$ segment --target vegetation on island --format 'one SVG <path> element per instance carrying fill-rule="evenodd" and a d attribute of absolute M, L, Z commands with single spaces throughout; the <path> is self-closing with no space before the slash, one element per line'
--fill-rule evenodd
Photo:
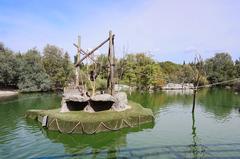
<path fill-rule="evenodd" d="M 68 53 L 56 46 L 47 44 L 41 53 L 36 48 L 30 49 L 26 52 L 14 52 L 0 43 L 0 88 L 16 88 L 23 92 L 46 91 L 62 88 L 68 84 L 74 81 L 75 76 L 74 63 L 71 61 Z M 199 70 L 199 62 L 197 62 L 178 64 L 168 61 L 162 62 L 158 62 L 151 57 L 143 53 L 135 53 L 133 54 L 128 54 L 121 58 L 115 60 L 115 67 L 116 71 L 115 78 L 116 83 L 126 84 L 141 90 L 160 89 L 167 83 L 193 83 L 195 76 Z M 228 53 L 216 53 L 214 57 L 202 61 L 202 65 L 204 71 L 199 82 L 200 85 L 209 84 L 226 81 L 236 78 L 240 78 L 240 58 L 233 62 L 231 55 Z M 81 65 L 81 77 L 83 78 L 82 83 L 88 85 L 87 80 L 89 74 L 92 70 L 96 70 L 97 77 L 96 84 L 97 89 L 103 89 L 106 87 L 107 75 L 107 55 L 103 54 L 96 58 L 97 64 L 89 63 L 85 63 Z M 230 85 L 240 89 L 239 82 Z"/>

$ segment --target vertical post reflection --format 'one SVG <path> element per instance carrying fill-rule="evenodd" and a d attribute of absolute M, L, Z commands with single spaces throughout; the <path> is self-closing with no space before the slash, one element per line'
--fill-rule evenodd
<path fill-rule="evenodd" d="M 192 136 L 193 144 L 191 145 L 193 157 L 195 157 L 193 158 L 197 157 L 198 153 L 197 140 L 196 142 L 197 138 L 196 130 L 195 121 L 195 114 L 193 111 L 192 116 Z"/>

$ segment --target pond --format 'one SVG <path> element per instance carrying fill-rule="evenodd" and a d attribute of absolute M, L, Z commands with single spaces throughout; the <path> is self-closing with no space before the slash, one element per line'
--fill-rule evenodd
<path fill-rule="evenodd" d="M 225 157 L 240 158 L 240 95 L 229 90 L 219 89 L 205 89 L 198 92 L 195 113 L 193 117 L 191 112 L 192 104 L 192 97 L 191 92 L 173 91 L 169 91 L 154 93 L 141 93 L 135 92 L 128 96 L 129 99 L 140 103 L 144 106 L 153 110 L 155 117 L 155 123 L 145 125 L 135 128 L 112 132 L 101 133 L 94 135 L 82 135 L 78 134 L 70 135 L 43 129 L 36 121 L 28 120 L 24 117 L 26 110 L 31 109 L 42 109 L 55 108 L 60 106 L 61 96 L 53 93 L 19 94 L 18 96 L 0 99 L 0 158 L 127 158 L 160 158 L 199 158 L 208 158 Z"/>

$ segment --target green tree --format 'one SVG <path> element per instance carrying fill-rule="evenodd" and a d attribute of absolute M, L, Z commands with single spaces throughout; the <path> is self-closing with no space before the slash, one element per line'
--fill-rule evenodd
<path fill-rule="evenodd" d="M 40 54 L 36 49 L 30 49 L 26 54 L 22 55 L 21 60 L 20 72 L 18 84 L 18 88 L 23 92 L 29 92 L 42 91 L 46 91 L 50 90 L 50 81 L 49 77 L 46 73 L 43 66 Z"/>
<path fill-rule="evenodd" d="M 235 69 L 236 77 L 240 78 L 240 57 L 239 59 L 235 61 Z"/>
<path fill-rule="evenodd" d="M 68 53 L 63 54 L 63 50 L 53 45 L 48 45 L 44 48 L 43 55 L 43 64 L 45 69 L 47 73 L 50 77 L 52 85 L 52 87 L 56 88 L 57 87 L 63 87 L 69 79 L 69 77 L 72 73 L 71 63 L 70 62 Z"/>
<path fill-rule="evenodd" d="M 138 89 L 147 90 L 152 86 L 156 87 L 160 87 L 161 86 L 165 83 L 164 76 L 159 65 L 157 65 L 151 57 L 146 55 L 143 53 L 139 53 L 137 54 L 127 54 L 126 56 L 119 60 L 118 69 L 120 73 L 119 74 L 119 79 L 123 80 L 123 82 L 131 86 L 137 86 Z"/>
<path fill-rule="evenodd" d="M 159 66 L 160 65 L 154 64 L 149 64 L 143 67 L 142 68 L 140 72 L 137 80 L 139 85 L 139 88 L 141 88 L 145 90 L 149 90 L 152 85 L 154 88 L 158 88 L 162 87 L 165 83 L 164 76 Z"/>
<path fill-rule="evenodd" d="M 135 54 L 135 60 L 137 65 L 140 66 L 144 66 L 149 64 L 153 64 L 156 62 L 149 56 L 148 56 L 144 53 L 139 53 Z"/>
<path fill-rule="evenodd" d="M 129 86 L 133 86 L 136 85 L 136 79 L 137 75 L 135 74 L 137 74 L 136 69 L 137 65 L 136 67 L 136 62 L 135 55 L 131 54 L 129 54 L 127 55 L 121 59 L 119 60 L 118 69 L 119 75 L 119 79 L 125 81 L 123 82 L 129 85 Z"/>
<path fill-rule="evenodd" d="M 106 80 L 108 77 L 108 72 L 107 74 L 108 70 L 107 71 L 108 67 L 108 57 L 104 54 L 100 54 L 102 55 L 97 56 L 96 62 L 98 63 L 96 70 L 97 70 L 97 74 L 99 75 L 101 79 L 105 78 Z"/>
<path fill-rule="evenodd" d="M 65 82 L 69 81 L 73 81 L 75 77 L 74 70 L 74 66 L 70 59 L 70 57 L 68 53 L 69 52 L 65 52 L 64 56 L 63 57 L 63 66 L 65 74 Z"/>
<path fill-rule="evenodd" d="M 165 78 L 166 82 L 168 82 L 179 83 L 180 81 L 179 80 L 178 73 L 181 68 L 181 65 L 173 63 L 174 62 L 167 61 L 165 62 L 160 62 L 159 64 L 164 75 L 165 73 L 166 77 L 165 75 L 166 80 Z"/>
<path fill-rule="evenodd" d="M 0 51 L 4 51 L 4 45 L 1 41 L 0 44 Z"/>
<path fill-rule="evenodd" d="M 19 69 L 20 63 L 19 59 L 16 54 L 15 54 L 10 50 L 6 48 L 5 48 L 3 44 L 1 44 L 0 55 L 0 86 L 3 87 L 16 87 L 18 82 L 19 74 L 20 70 Z"/>
<path fill-rule="evenodd" d="M 235 69 L 236 77 L 239 78 L 240 78 L 240 57 L 239 59 L 235 61 Z M 235 83 L 234 84 L 234 88 L 235 90 L 240 91 L 240 80 L 239 80 Z"/>
<path fill-rule="evenodd" d="M 176 74 L 178 76 L 179 82 L 180 83 L 189 83 L 193 82 L 194 71 L 192 67 L 190 66 L 192 65 L 186 64 L 184 65 L 180 68 Z"/>
<path fill-rule="evenodd" d="M 226 53 L 218 53 L 213 57 L 211 58 L 206 60 L 206 62 L 205 66 L 207 74 L 207 78 L 210 83 L 220 82 L 234 78 L 234 62 L 233 62 L 231 57 L 230 54 Z"/>

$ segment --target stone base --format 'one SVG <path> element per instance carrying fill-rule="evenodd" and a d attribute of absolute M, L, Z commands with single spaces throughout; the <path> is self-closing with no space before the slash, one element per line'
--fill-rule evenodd
<path fill-rule="evenodd" d="M 89 98 L 89 97 L 82 95 L 78 92 L 74 92 L 74 94 L 72 90 L 72 92 L 64 93 L 61 104 L 61 111 L 59 112 L 81 111 L 88 112 L 92 112 L 90 113 L 107 110 L 122 111 L 126 110 L 131 108 L 132 107 L 128 106 L 128 101 L 127 96 L 125 92 L 120 92 L 112 96 L 109 94 L 100 94 Z"/>

